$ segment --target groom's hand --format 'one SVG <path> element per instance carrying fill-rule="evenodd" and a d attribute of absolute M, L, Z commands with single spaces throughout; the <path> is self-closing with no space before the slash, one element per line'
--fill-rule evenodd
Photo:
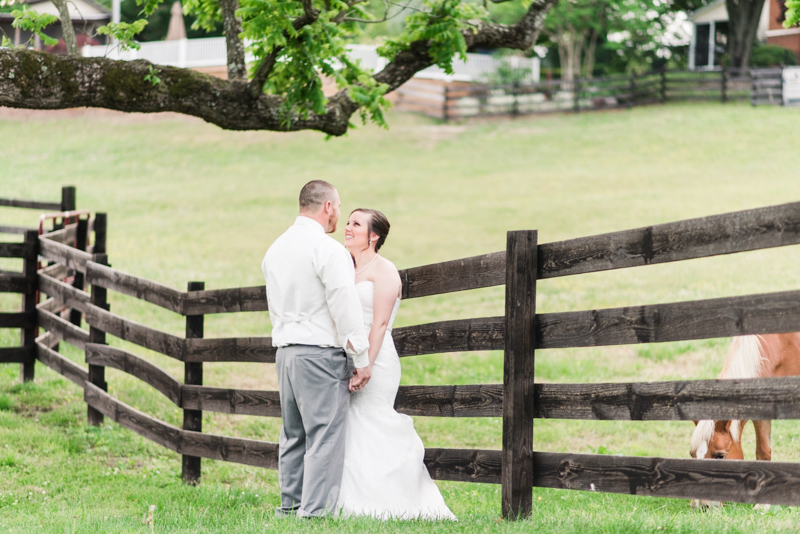
<path fill-rule="evenodd" d="M 371 377 L 371 368 L 368 366 L 363 368 L 357 368 L 353 371 L 354 377 L 350 379 L 349 386 L 349 391 L 352 393 L 361 389 L 366 386 L 369 381 Z"/>

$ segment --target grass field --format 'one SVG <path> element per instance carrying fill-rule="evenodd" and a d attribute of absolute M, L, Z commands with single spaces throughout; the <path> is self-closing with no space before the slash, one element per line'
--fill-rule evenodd
<path fill-rule="evenodd" d="M 259 263 L 268 245 L 294 220 L 298 190 L 309 179 L 324 178 L 338 186 L 347 212 L 356 207 L 377 207 L 388 215 L 393 227 L 382 253 L 402 268 L 505 249 L 505 231 L 535 227 L 544 242 L 800 200 L 800 153 L 783 140 L 798 132 L 800 110 L 712 104 L 648 107 L 625 111 L 450 125 L 394 113 L 389 132 L 367 127 L 330 141 L 315 133 L 288 134 L 227 132 L 183 116 L 129 117 L 111 113 L 24 114 L 0 112 L 0 134 L 4 147 L 0 197 L 57 198 L 62 184 L 78 187 L 78 207 L 109 213 L 109 258 L 114 267 L 184 290 L 189 280 L 203 280 L 207 289 L 263 284 Z M 99 428 L 87 428 L 80 389 L 39 364 L 34 384 L 19 384 L 17 365 L 0 365 L 0 532 L 490 532 L 798 532 L 800 510 L 776 506 L 765 514 L 748 505 L 729 505 L 708 514 L 691 511 L 686 501 L 535 489 L 533 517 L 527 522 L 501 522 L 499 486 L 440 482 L 445 499 L 459 518 L 459 523 L 344 521 L 295 522 L 274 520 L 273 509 L 279 501 L 275 472 L 203 459 L 203 483 L 195 488 L 180 483 L 180 457 L 110 422 Z M 539 282 L 537 311 L 553 312 L 739 295 L 800 288 L 800 246 Z M 540 351 L 536 354 L 536 381 L 565 382 L 641 381 L 715 377 L 721 367 L 729 339 L 651 345 Z M 535 421 L 535 450 L 687 457 L 691 423 Z M 403 384 L 501 383 L 501 352 L 423 356 L 403 359 Z M 503 314 L 503 287 L 411 300 L 402 305 L 396 325 Z M 415 425 L 426 446 L 500 448 L 500 420 L 415 418 Z M 178 426 L 183 416 L 161 395 L 126 374 L 108 369 L 109 392 L 125 402 Z M 276 389 L 274 365 L 206 364 L 205 385 L 257 389 Z M 276 441 L 279 420 L 205 413 L 203 431 Z M 182 336 L 184 320 L 173 313 L 110 292 L 113 312 Z M 266 313 L 207 316 L 206 337 L 269 334 Z M 774 460 L 800 462 L 800 423 L 778 420 L 773 427 Z M 182 378 L 182 364 L 112 338 L 109 343 L 135 351 Z M 37 217 L 30 211 L 2 208 L 0 224 L 33 224 Z M 19 296 L 0 295 L 2 312 L 18 309 Z M 18 344 L 18 331 L 0 331 L 0 347 Z M 746 428 L 745 457 L 753 459 L 753 431 Z M 62 344 L 62 353 L 83 364 L 83 353 Z M 0 269 L 20 269 L 20 262 L 3 260 Z"/>

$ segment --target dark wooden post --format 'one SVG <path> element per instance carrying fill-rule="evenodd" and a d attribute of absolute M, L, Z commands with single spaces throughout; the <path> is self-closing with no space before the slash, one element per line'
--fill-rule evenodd
<path fill-rule="evenodd" d="M 38 249 L 38 230 L 27 230 L 24 235 L 25 242 L 28 246 L 28 251 L 23 261 L 23 275 L 31 282 L 27 292 L 22 297 L 22 313 L 36 314 L 36 289 L 38 285 L 37 271 Z M 20 363 L 20 381 L 25 382 L 32 381 L 34 377 L 35 361 L 35 348 L 36 326 L 22 329 L 21 334 L 21 346 L 29 350 L 25 361 Z"/>
<path fill-rule="evenodd" d="M 76 208 L 76 188 L 73 186 L 62 187 L 61 210 L 62 212 L 69 211 L 74 211 Z M 61 229 L 66 225 L 66 220 L 61 224 L 56 224 L 54 221 L 54 230 Z"/>
<path fill-rule="evenodd" d="M 444 121 L 447 122 L 449 119 L 449 89 L 447 85 L 443 85 L 443 101 L 442 116 Z"/>
<path fill-rule="evenodd" d="M 512 115 L 516 117 L 519 115 L 519 105 L 518 101 L 519 91 L 519 87 L 520 85 L 518 81 L 513 82 L 512 91 L 513 98 L 512 111 Z"/>
<path fill-rule="evenodd" d="M 198 483 L 201 475 L 201 457 L 182 455 L 182 477 L 185 482 L 193 485 Z M 203 362 L 185 362 L 185 370 L 184 383 L 188 385 L 203 385 Z M 186 338 L 204 338 L 204 315 L 191 315 L 186 317 Z M 184 410 L 183 430 L 202 432 L 202 410 Z M 204 282 L 188 282 L 188 291 L 199 291 L 204 290 Z"/>
<path fill-rule="evenodd" d="M 662 67 L 661 72 L 661 87 L 660 85 L 661 101 L 662 103 L 666 103 L 667 99 L 667 72 L 666 67 Z"/>
<path fill-rule="evenodd" d="M 580 87 L 580 82 L 579 77 L 575 76 L 573 83 L 574 98 L 573 105 L 573 109 L 576 113 L 580 111 L 580 103 L 579 99 Z"/>
<path fill-rule="evenodd" d="M 79 219 L 77 229 L 77 239 L 76 248 L 86 252 L 88 235 L 88 220 Z M 72 286 L 83 291 L 85 286 L 84 279 L 84 273 L 76 271 L 74 275 L 74 278 Z M 82 315 L 80 311 L 73 308 L 70 313 L 70 323 L 80 327 Z"/>
<path fill-rule="evenodd" d="M 94 227 L 95 235 L 95 240 L 93 252 L 93 262 L 108 266 L 108 259 L 106 253 L 106 240 L 107 218 L 105 213 L 96 213 Z M 88 369 L 89 381 L 104 391 L 107 391 L 107 384 L 104 378 L 104 366 L 89 364 Z M 107 289 L 97 285 L 92 285 L 91 292 L 91 304 L 107 310 L 111 309 L 107 300 Z M 100 426 L 105 418 L 102 413 L 89 406 L 87 414 L 89 425 Z M 105 344 L 106 340 L 104 331 L 90 326 L 90 342 Z"/>
<path fill-rule="evenodd" d="M 727 84 L 728 72 L 727 68 L 723 66 L 721 73 L 721 103 L 727 103 Z"/>
<path fill-rule="evenodd" d="M 73 186 L 66 186 L 62 188 L 61 211 L 74 211 L 76 208 L 76 188 Z"/>
<path fill-rule="evenodd" d="M 502 494 L 502 516 L 511 520 L 529 516 L 532 511 L 533 465 L 534 377 L 535 326 L 538 232 L 534 230 L 507 232 L 505 341 L 503 405 Z"/>
<path fill-rule="evenodd" d="M 628 102 L 628 107 L 631 108 L 635 105 L 635 96 L 636 88 L 635 73 L 631 75 L 629 86 L 629 93 L 630 91 Z"/>

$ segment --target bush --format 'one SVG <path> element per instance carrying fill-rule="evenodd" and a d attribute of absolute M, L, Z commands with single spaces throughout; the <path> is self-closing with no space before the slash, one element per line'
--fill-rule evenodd
<path fill-rule="evenodd" d="M 509 61 L 504 58 L 494 73 L 486 75 L 486 81 L 491 84 L 502 85 L 508 85 L 516 83 L 521 83 L 530 79 L 532 72 L 531 68 L 512 67 Z"/>
<path fill-rule="evenodd" d="M 751 55 L 751 66 L 760 67 L 775 67 L 783 65 L 797 65 L 797 59 L 793 51 L 774 45 L 758 45 L 753 48 Z"/>

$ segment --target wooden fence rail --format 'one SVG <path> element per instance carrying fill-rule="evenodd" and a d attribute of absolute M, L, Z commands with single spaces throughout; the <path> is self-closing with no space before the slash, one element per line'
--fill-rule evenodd
<path fill-rule="evenodd" d="M 483 84 L 459 84 L 455 86 L 418 80 L 412 81 L 398 89 L 398 109 L 420 113 L 445 120 L 497 116 L 512 116 L 561 112 L 580 112 L 620 108 L 627 109 L 637 106 L 670 102 L 697 101 L 717 101 L 724 103 L 735 101 L 750 101 L 752 105 L 769 104 L 782 104 L 782 82 L 781 69 L 760 68 L 738 69 L 724 68 L 714 71 L 659 70 L 636 74 L 568 80 L 548 80 L 531 83 Z"/>
<path fill-rule="evenodd" d="M 535 349 L 648 343 L 800 330 L 800 291 L 793 291 L 642 306 L 556 313 L 535 313 L 536 283 L 541 279 L 686 260 L 800 243 L 800 203 L 793 203 L 539 245 L 536 231 L 509 232 L 506 251 L 402 270 L 403 298 L 414 298 L 505 284 L 506 310 L 505 316 L 443 321 L 394 329 L 392 334 L 399 354 L 404 357 L 435 353 L 504 350 L 504 384 L 401 386 L 394 407 L 404 414 L 433 417 L 500 417 L 503 421 L 503 450 L 427 449 L 424 462 L 435 479 L 503 484 L 502 513 L 511 518 L 530 514 L 532 487 L 552 487 L 674 497 L 800 504 L 800 464 L 705 462 L 696 460 L 543 453 L 532 450 L 534 418 L 613 420 L 800 419 L 800 378 L 600 384 L 534 384 Z M 183 456 L 183 478 L 192 484 L 199 479 L 201 457 L 276 469 L 278 444 L 202 433 L 202 411 L 280 418 L 279 393 L 203 386 L 202 374 L 204 362 L 275 362 L 275 350 L 269 337 L 203 338 L 203 315 L 267 310 L 264 286 L 209 290 L 201 283 L 191 283 L 183 292 L 107 266 L 104 239 L 96 240 L 92 254 L 71 246 L 73 229 L 67 226 L 54 235 L 42 236 L 28 247 L 53 264 L 39 271 L 29 284 L 51 298 L 23 314 L 0 315 L 0 323 L 47 329 L 25 354 L 0 351 L 0 360 L 34 354 L 41 362 L 83 387 L 93 425 L 107 417 Z M 106 393 L 104 368 L 116 368 L 148 384 L 185 412 L 183 429 L 164 423 L 123 403 Z M 186 316 L 186 334 L 177 336 L 125 318 L 108 310 L 106 290 L 116 291 Z M 134 353 L 106 344 L 106 333 L 185 363 L 183 382 Z M 88 371 L 51 348 L 58 339 L 84 349 Z M 92 292 L 60 279 L 68 271 L 82 273 Z M 61 316 L 64 308 L 84 316 L 89 332 Z M 93 229 L 105 235 L 105 217 L 98 214 Z"/>

